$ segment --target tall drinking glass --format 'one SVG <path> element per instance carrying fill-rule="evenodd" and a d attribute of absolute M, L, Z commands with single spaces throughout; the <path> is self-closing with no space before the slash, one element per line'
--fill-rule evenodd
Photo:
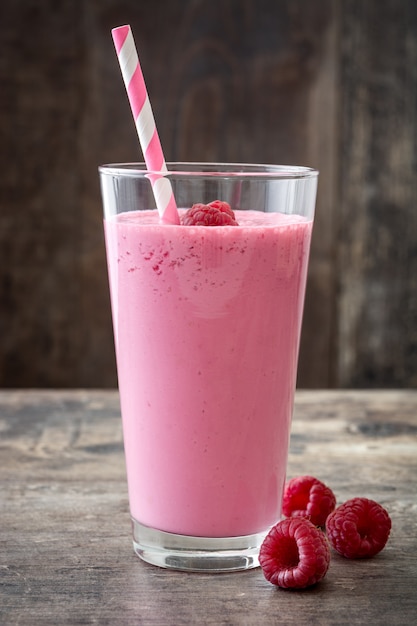
<path fill-rule="evenodd" d="M 169 225 L 160 223 L 151 187 L 152 174 L 141 163 L 104 165 L 99 168 L 104 212 L 104 222 L 134 549 L 141 558 L 156 565 L 183 570 L 220 572 L 257 567 L 259 548 L 266 533 L 280 519 L 295 387 L 299 344 L 318 172 L 309 168 L 266 165 L 168 163 L 169 177 L 181 218 L 193 204 L 221 200 L 231 204 L 238 226 Z"/>

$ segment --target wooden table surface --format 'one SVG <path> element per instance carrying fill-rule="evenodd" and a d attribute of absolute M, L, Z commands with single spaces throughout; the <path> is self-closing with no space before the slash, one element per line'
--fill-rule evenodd
<path fill-rule="evenodd" d="M 334 553 L 326 579 L 313 588 L 301 592 L 276 589 L 264 579 L 261 569 L 229 574 L 199 574 L 168 571 L 141 562 L 132 552 L 118 396 L 115 391 L 15 391 L 0 391 L 0 625 L 65 624 L 132 624 L 179 625 L 183 624 L 250 625 L 266 624 L 301 625 L 358 624 L 409 625 L 417 623 L 416 467 L 417 455 L 417 391 L 297 391 L 288 470 L 288 476 L 310 473 L 325 481 L 335 492 L 339 503 L 357 495 L 378 500 L 389 511 L 394 525 L 385 550 L 371 560 L 348 561 Z"/>

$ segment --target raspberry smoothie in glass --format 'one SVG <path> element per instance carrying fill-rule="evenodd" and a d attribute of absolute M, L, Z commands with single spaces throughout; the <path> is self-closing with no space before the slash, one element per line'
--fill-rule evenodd
<path fill-rule="evenodd" d="M 231 203 L 237 225 L 194 225 L 183 218 L 187 209 L 180 209 L 181 225 L 161 225 L 156 210 L 149 210 L 138 192 L 121 191 L 124 185 L 102 182 L 103 198 L 117 190 L 118 197 L 108 201 L 104 220 L 130 505 L 136 552 L 144 559 L 163 566 L 184 569 L 219 571 L 255 567 L 261 538 L 280 517 L 296 378 L 298 353 L 317 176 L 311 170 L 278 172 L 262 177 L 255 167 L 247 181 L 244 173 L 229 176 L 223 172 L 212 191 L 213 181 L 204 177 L 196 189 L 196 173 L 189 174 L 191 193 L 196 202 L 208 202 L 222 195 Z M 171 181 L 179 202 L 186 177 L 174 175 Z M 104 171 L 101 177 L 120 176 L 120 172 Z M 300 187 L 300 174 L 305 185 Z"/>

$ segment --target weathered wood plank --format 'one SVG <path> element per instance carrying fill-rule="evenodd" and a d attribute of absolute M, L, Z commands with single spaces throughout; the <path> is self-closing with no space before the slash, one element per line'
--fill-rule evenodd
<path fill-rule="evenodd" d="M 384 551 L 372 560 L 348 561 L 333 554 L 330 570 L 321 585 L 301 593 L 279 591 L 266 582 L 260 570 L 226 575 L 186 574 L 145 565 L 131 550 L 118 395 L 110 391 L 0 392 L 0 463 L 1 467 L 0 498 L 0 623 L 5 624 L 114 624 L 121 620 L 126 624 L 217 624 L 256 625 L 260 623 L 305 625 L 388 624 L 407 626 L 415 622 L 417 607 L 415 591 L 417 564 L 415 491 L 417 447 L 417 392 L 398 391 L 376 392 L 297 392 L 288 475 L 313 473 L 333 487 L 339 502 L 359 494 L 376 499 L 386 506 L 393 520 L 393 532 Z"/>
<path fill-rule="evenodd" d="M 341 20 L 341 119 L 340 220 L 338 280 L 340 294 L 338 321 L 338 380 L 340 385 L 366 387 L 397 386 L 417 386 L 417 215 L 415 199 L 417 195 L 416 87 L 417 83 L 417 11 L 415 1 L 362 2 L 358 0 L 349 0 L 342 3 Z"/>

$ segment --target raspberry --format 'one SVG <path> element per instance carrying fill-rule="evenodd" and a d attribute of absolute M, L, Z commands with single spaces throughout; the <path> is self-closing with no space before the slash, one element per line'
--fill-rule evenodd
<path fill-rule="evenodd" d="M 236 226 L 238 225 L 235 219 L 235 215 L 228 203 L 218 200 L 216 200 L 207 205 L 200 203 L 194 204 L 185 214 L 182 219 L 182 225 L 205 226 L 223 226 L 227 225 Z"/>
<path fill-rule="evenodd" d="M 235 215 L 229 204 L 227 202 L 219 200 L 215 200 L 215 201 L 210 202 L 208 206 L 210 206 L 216 208 L 222 212 L 224 212 L 228 214 L 234 219 L 235 219 Z"/>
<path fill-rule="evenodd" d="M 326 519 L 326 530 L 330 543 L 336 551 L 347 558 L 361 558 L 372 557 L 383 549 L 388 539 L 391 528 L 391 520 L 388 513 L 381 505 L 374 501 L 366 498 L 354 498 L 341 505 Z"/>
<path fill-rule="evenodd" d="M 334 494 L 331 489 L 318 479 L 311 476 L 299 476 L 291 480 L 285 487 L 283 499 L 283 512 L 286 517 L 304 517 L 308 519 L 316 526 L 324 526 L 327 517 L 334 509 L 336 505 L 336 499 Z"/>
<path fill-rule="evenodd" d="M 301 589 L 312 585 L 322 580 L 328 569 L 330 561 L 330 549 L 327 539 L 322 530 L 318 528 L 308 520 L 304 518 L 289 518 L 283 520 L 275 525 L 264 539 L 260 550 L 259 559 L 265 578 L 273 584 L 283 588 Z"/>

